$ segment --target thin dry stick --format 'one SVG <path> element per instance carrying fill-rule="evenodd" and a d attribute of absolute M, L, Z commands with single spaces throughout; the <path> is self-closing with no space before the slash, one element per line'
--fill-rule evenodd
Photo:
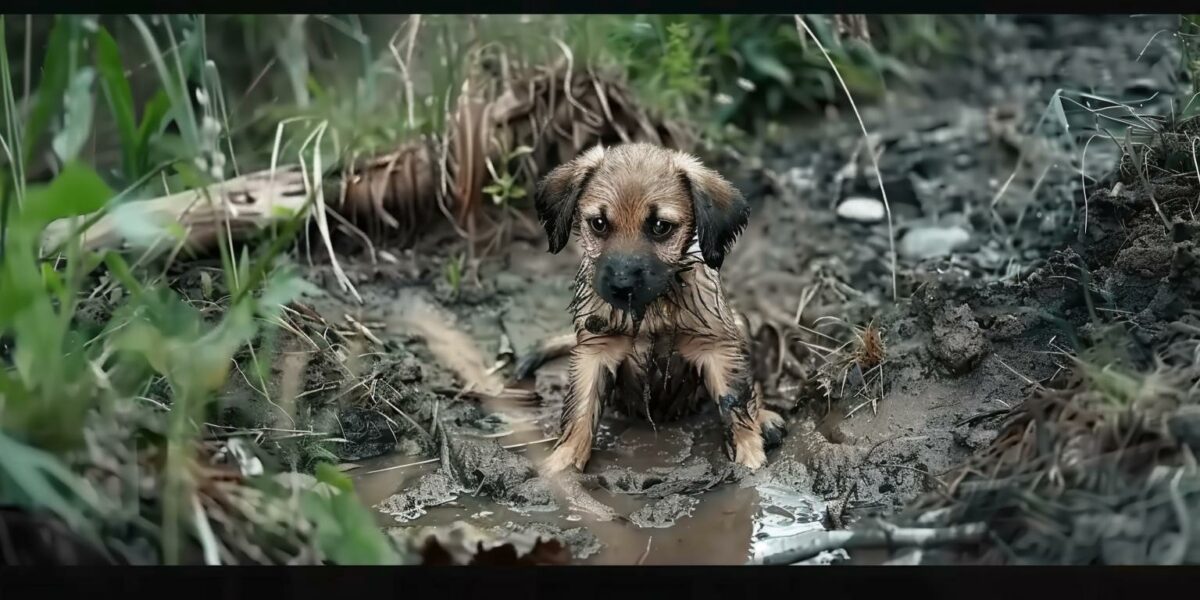
<path fill-rule="evenodd" d="M 799 15 L 794 15 L 797 25 L 798 33 L 807 33 L 815 43 L 833 71 L 846 95 L 858 122 L 874 167 L 875 173 L 884 205 L 888 223 L 890 252 L 891 256 L 891 274 L 893 293 L 893 301 L 898 300 L 897 281 L 897 260 L 893 222 L 890 206 L 883 183 L 877 156 L 872 146 L 870 136 L 852 95 L 832 59 L 817 37 Z"/>

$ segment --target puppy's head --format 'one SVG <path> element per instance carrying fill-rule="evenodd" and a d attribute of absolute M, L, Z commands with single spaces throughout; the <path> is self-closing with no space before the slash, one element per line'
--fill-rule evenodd
<path fill-rule="evenodd" d="M 540 183 L 535 199 L 536 209 L 549 237 L 549 251 L 555 254 L 564 248 L 573 229 L 578 231 L 581 248 L 595 266 L 592 284 L 597 294 L 613 306 L 640 316 L 647 306 L 669 289 L 672 278 L 688 256 L 697 250 L 705 263 L 718 270 L 730 248 L 747 223 L 750 209 L 741 194 L 723 178 L 690 155 L 647 144 L 626 144 L 607 149 L 598 146 L 550 172 Z"/>

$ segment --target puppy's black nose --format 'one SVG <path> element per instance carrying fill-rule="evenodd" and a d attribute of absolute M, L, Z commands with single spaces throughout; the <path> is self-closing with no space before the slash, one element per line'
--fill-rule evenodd
<path fill-rule="evenodd" d="M 605 279 L 610 292 L 615 296 L 619 297 L 632 295 L 644 282 L 644 267 L 627 262 L 615 264 L 611 262 L 604 266 Z"/>

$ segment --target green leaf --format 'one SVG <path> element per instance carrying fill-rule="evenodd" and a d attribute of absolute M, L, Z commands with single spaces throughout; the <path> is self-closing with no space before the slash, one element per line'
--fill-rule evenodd
<path fill-rule="evenodd" d="M 80 163 L 67 163 L 59 174 L 49 185 L 30 189 L 27 202 L 20 216 L 23 222 L 42 226 L 57 219 L 85 215 L 103 208 L 114 193 L 93 169 Z"/>
<path fill-rule="evenodd" d="M 42 75 L 38 88 L 32 113 L 25 134 L 24 161 L 27 165 L 41 135 L 45 132 L 53 116 L 58 113 L 62 104 L 69 77 L 68 71 L 71 57 L 72 45 L 72 37 L 77 34 L 72 15 L 61 15 L 56 17 L 56 22 L 50 34 L 41 71 Z"/>
<path fill-rule="evenodd" d="M 30 509 L 46 509 L 61 519 L 74 530 L 92 541 L 96 539 L 93 521 L 87 518 L 85 512 L 94 512 L 100 509 L 99 499 L 87 488 L 87 484 L 52 455 L 0 433 L 0 454 L 6 458 L 0 464 L 0 501 L 11 502 Z"/>
<path fill-rule="evenodd" d="M 121 255 L 112 251 L 107 251 L 104 256 L 104 262 L 108 268 L 109 273 L 131 293 L 135 296 L 140 296 L 142 292 L 142 286 L 133 275 L 127 263 Z"/>
<path fill-rule="evenodd" d="M 66 91 L 63 127 L 52 140 L 52 147 L 55 153 L 64 164 L 75 159 L 90 135 L 94 106 L 92 92 L 92 87 L 95 77 L 95 71 L 89 67 L 84 67 L 75 72 Z"/>
<path fill-rule="evenodd" d="M 306 491 L 301 499 L 301 509 L 304 515 L 314 522 L 318 546 L 326 558 L 339 565 L 394 565 L 399 563 L 399 556 L 387 538 L 376 525 L 373 515 L 358 501 L 349 480 L 331 465 L 322 463 L 316 467 L 316 476 L 318 481 L 333 488 L 333 494 L 326 496 L 315 491 Z"/>
<path fill-rule="evenodd" d="M 321 463 L 316 466 L 315 471 L 315 476 L 319 482 L 325 483 L 342 492 L 353 492 L 353 485 L 349 478 L 339 471 L 332 465 L 325 463 Z"/>
<path fill-rule="evenodd" d="M 167 117 L 170 111 L 170 98 L 161 87 L 156 93 L 144 106 L 142 112 L 142 119 L 137 131 L 136 154 L 137 165 L 139 174 L 149 168 L 151 143 L 152 137 L 161 134 L 167 124 Z M 172 155 L 173 159 L 178 157 Z"/>
<path fill-rule="evenodd" d="M 274 274 L 267 284 L 258 301 L 258 311 L 265 317 L 279 313 L 279 307 L 285 305 L 303 294 L 319 294 L 321 290 L 307 280 L 292 273 L 280 271 Z"/>
<path fill-rule="evenodd" d="M 750 67 L 762 75 L 774 79 L 784 86 L 792 86 L 793 76 L 790 70 L 776 57 L 762 49 L 760 44 L 750 43 L 743 48 L 743 53 Z"/>
<path fill-rule="evenodd" d="M 125 75 L 117 44 L 112 37 L 105 29 L 100 28 L 97 38 L 97 52 L 96 61 L 100 74 L 103 91 L 116 124 L 121 145 L 124 173 L 129 180 L 136 179 L 140 173 L 138 162 L 139 138 L 131 88 Z"/>

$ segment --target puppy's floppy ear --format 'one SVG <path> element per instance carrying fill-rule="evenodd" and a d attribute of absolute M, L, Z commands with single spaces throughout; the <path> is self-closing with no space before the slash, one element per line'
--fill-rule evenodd
<path fill-rule="evenodd" d="M 544 177 L 537 187 L 535 195 L 535 208 L 539 219 L 546 231 L 549 242 L 549 252 L 558 253 L 564 248 L 569 238 L 573 226 L 577 202 L 603 156 L 605 151 L 602 146 L 598 145 L 574 159 L 555 168 Z"/>
<path fill-rule="evenodd" d="M 719 269 L 723 263 L 726 254 L 748 223 L 750 208 L 743 196 L 735 187 L 715 171 L 704 166 L 696 158 L 684 155 L 677 161 L 685 188 L 691 196 L 692 200 L 696 234 L 704 261 L 710 268 Z"/>

